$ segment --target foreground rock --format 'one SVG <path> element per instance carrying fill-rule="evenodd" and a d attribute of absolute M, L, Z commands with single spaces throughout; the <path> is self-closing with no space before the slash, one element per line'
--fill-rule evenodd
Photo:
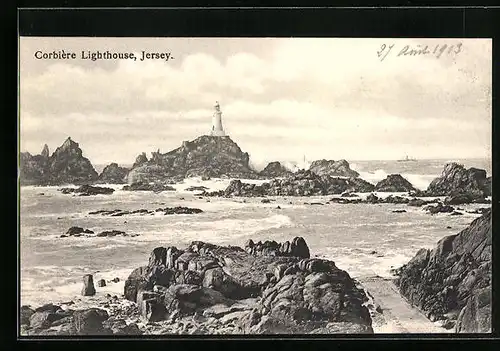
<path fill-rule="evenodd" d="M 34 310 L 27 306 L 21 306 L 21 316 L 30 317 L 21 319 L 21 335 L 34 336 L 38 335 L 67 336 L 71 336 L 86 335 L 90 336 L 113 335 L 138 335 L 142 334 L 136 323 L 130 322 L 126 322 L 125 318 L 120 314 L 124 312 L 131 316 L 131 312 L 122 310 L 111 316 L 105 309 L 96 307 L 73 310 L 71 309 L 64 309 L 60 306 L 52 304 L 47 304 Z M 109 306 L 111 302 L 107 302 L 102 304 Z"/>
<path fill-rule="evenodd" d="M 57 148 L 50 157 L 47 145 L 45 145 L 40 155 L 32 156 L 29 152 L 20 153 L 20 185 L 46 185 L 77 184 L 88 183 L 96 180 L 98 175 L 89 160 L 84 157 L 78 143 L 74 142 L 69 136 L 61 146 Z"/>
<path fill-rule="evenodd" d="M 97 181 L 102 183 L 111 184 L 122 184 L 127 182 L 127 177 L 129 169 L 124 167 L 120 167 L 117 163 L 112 163 L 107 165 L 99 175 Z"/>
<path fill-rule="evenodd" d="M 79 196 L 89 196 L 103 194 L 108 195 L 113 193 L 114 189 L 106 187 L 93 186 L 89 185 L 81 185 L 80 187 L 76 188 L 62 188 L 58 190 L 65 194 L 69 194 L 73 193 L 75 194 L 79 194 Z"/>
<path fill-rule="evenodd" d="M 431 320 L 441 320 L 451 326 L 455 325 L 456 332 L 470 333 L 481 332 L 487 333 L 491 331 L 491 277 L 492 261 L 491 256 L 492 231 L 491 222 L 492 216 L 491 209 L 480 217 L 476 219 L 465 229 L 458 234 L 445 237 L 439 241 L 433 250 L 421 249 L 411 261 L 396 271 L 398 278 L 396 282 L 402 294 L 413 304 L 425 312 Z"/>
<path fill-rule="evenodd" d="M 288 176 L 292 174 L 292 172 L 280 164 L 280 162 L 274 161 L 276 162 L 271 162 L 260 172 L 259 173 L 260 176 L 267 178 L 276 178 Z"/>
<path fill-rule="evenodd" d="M 258 178 L 258 174 L 249 167 L 249 155 L 241 150 L 239 146 L 227 136 L 223 137 L 201 136 L 192 141 L 186 141 L 178 148 L 163 154 L 158 151 L 153 153 L 151 159 L 148 160 L 145 156 L 138 157 L 134 166 L 128 175 L 128 183 L 141 182 L 163 182 L 174 177 L 182 178 L 199 176 L 207 178 L 214 177 L 243 178 Z"/>
<path fill-rule="evenodd" d="M 462 165 L 455 163 L 450 163 L 445 165 L 444 169 L 440 177 L 437 178 L 432 181 L 426 190 L 427 196 L 455 196 L 458 194 L 466 194 L 472 199 L 483 199 L 484 197 L 491 196 L 491 177 L 487 179 L 485 170 L 476 168 L 471 168 L 467 169 Z"/>
<path fill-rule="evenodd" d="M 224 197 L 239 196 L 249 197 L 258 196 L 306 196 L 323 195 L 340 194 L 346 192 L 365 192 L 372 191 L 375 186 L 359 178 L 351 178 L 347 179 L 341 178 L 333 178 L 329 176 L 320 176 L 310 171 L 300 171 L 282 179 L 274 179 L 268 182 L 259 185 L 253 184 L 243 183 L 239 180 L 232 180 L 226 189 L 222 191 L 207 193 L 203 193 L 203 195 L 212 196 L 226 196 Z"/>
<path fill-rule="evenodd" d="M 137 303 L 143 321 L 173 321 L 191 316 L 205 321 L 203 325 L 217 325 L 219 329 L 230 325 L 233 332 L 256 334 L 283 333 L 316 333 L 320 332 L 339 333 L 349 332 L 360 333 L 372 333 L 371 320 L 367 309 L 362 305 L 366 298 L 363 291 L 358 289 L 347 273 L 339 269 L 330 261 L 310 258 L 309 250 L 303 238 L 296 238 L 290 242 L 278 243 L 269 241 L 255 244 L 249 240 L 245 249 L 237 247 L 223 247 L 201 242 L 192 242 L 184 251 L 173 247 L 159 247 L 153 250 L 147 266 L 140 267 L 133 271 L 125 283 L 124 294 L 126 298 Z M 196 327 L 199 333 L 207 333 L 207 327 Z"/>
<path fill-rule="evenodd" d="M 391 174 L 384 179 L 377 183 L 375 187 L 375 191 L 382 192 L 404 192 L 417 191 L 410 182 L 398 174 Z"/>
<path fill-rule="evenodd" d="M 351 169 L 349 163 L 345 160 L 333 161 L 335 160 L 326 160 L 324 159 L 320 160 L 316 160 L 312 162 L 308 170 L 321 176 L 325 175 L 334 177 L 339 176 L 344 177 L 355 178 L 359 176 L 359 173 Z"/>

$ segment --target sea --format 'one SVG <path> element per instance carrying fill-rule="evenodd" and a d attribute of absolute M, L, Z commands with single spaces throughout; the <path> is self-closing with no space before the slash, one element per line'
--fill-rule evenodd
<path fill-rule="evenodd" d="M 464 216 L 444 214 L 431 215 L 418 208 L 392 204 L 323 204 L 334 196 L 273 198 L 272 203 L 262 203 L 260 198 L 203 198 L 185 189 L 194 185 L 202 185 L 212 190 L 225 189 L 230 179 L 213 179 L 206 181 L 196 178 L 190 178 L 173 185 L 177 190 L 159 193 L 121 191 L 122 185 L 105 185 L 115 189 L 114 194 L 83 197 L 63 194 L 55 187 L 24 186 L 20 190 L 20 225 L 19 230 L 20 278 L 20 304 L 36 307 L 49 302 L 60 303 L 73 300 L 80 295 L 83 274 L 94 274 L 94 282 L 103 278 L 109 282 L 106 287 L 96 287 L 98 295 L 110 294 L 122 295 L 124 282 L 133 269 L 146 264 L 152 249 L 161 246 L 176 246 L 181 249 L 196 239 L 216 244 L 243 246 L 247 239 L 285 241 L 301 235 L 306 241 L 312 256 L 333 260 L 337 266 L 355 278 L 370 276 L 391 277 L 391 269 L 399 267 L 411 259 L 420 248 L 432 248 L 441 237 L 457 233 L 468 226 L 478 216 L 464 211 L 488 205 L 463 205 Z M 419 160 L 415 162 L 377 161 L 350 161 L 351 167 L 359 172 L 361 178 L 374 183 L 393 173 L 399 173 L 419 189 L 425 189 L 432 180 L 441 174 L 446 162 L 459 162 L 466 166 L 485 169 L 491 176 L 491 161 L 486 159 L 462 160 Z M 127 215 L 120 217 L 89 215 L 90 211 L 120 209 L 125 210 L 150 209 L 173 206 L 188 206 L 202 209 L 203 213 L 187 215 Z M 98 232 L 115 229 L 139 236 L 93 237 L 59 237 L 74 225 Z M 396 209 L 405 209 L 407 213 L 392 213 Z M 120 278 L 116 284 L 108 281 L 114 278 Z M 258 180 L 247 180 L 256 183 L 263 182 Z M 325 205 L 312 205 L 315 201 Z M 388 192 L 378 196 L 389 196 Z"/>

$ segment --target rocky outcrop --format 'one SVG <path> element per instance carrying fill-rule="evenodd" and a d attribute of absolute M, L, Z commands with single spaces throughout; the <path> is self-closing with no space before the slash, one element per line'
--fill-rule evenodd
<path fill-rule="evenodd" d="M 21 335 L 40 335 L 71 336 L 86 335 L 90 336 L 113 335 L 138 335 L 143 334 L 135 323 L 127 322 L 120 316 L 109 316 L 109 314 L 104 308 L 88 308 L 75 310 L 69 309 L 64 309 L 60 306 L 51 304 L 46 304 L 34 310 L 27 306 L 21 306 L 21 316 L 30 316 L 20 320 Z M 109 307 L 110 303 L 104 303 Z"/>
<path fill-rule="evenodd" d="M 136 168 L 141 166 L 147 163 L 148 161 L 148 157 L 147 159 L 146 153 L 143 152 L 137 156 L 135 161 L 132 167 L 132 168 Z"/>
<path fill-rule="evenodd" d="M 164 215 L 181 214 L 195 214 L 204 212 L 200 209 L 187 207 L 178 206 L 176 207 L 171 207 L 159 208 L 155 210 L 140 209 L 136 210 L 122 210 L 118 209 L 112 210 L 100 210 L 89 212 L 89 215 L 96 215 L 116 217 L 127 215 L 154 215 L 159 213 L 163 213 Z"/>
<path fill-rule="evenodd" d="M 454 207 L 453 207 L 449 205 L 445 205 L 441 203 L 437 203 L 436 205 L 429 205 L 423 208 L 423 210 L 429 212 L 430 214 L 445 213 L 451 213 L 455 210 Z"/>
<path fill-rule="evenodd" d="M 101 173 L 98 177 L 97 181 L 101 183 L 110 184 L 122 184 L 127 182 L 127 177 L 129 169 L 124 167 L 120 167 L 117 163 L 111 163 L 105 167 Z"/>
<path fill-rule="evenodd" d="M 320 176 L 310 171 L 303 171 L 303 170 L 282 179 L 274 179 L 269 182 L 258 185 L 245 183 L 238 180 L 231 181 L 227 188 L 223 191 L 207 193 L 202 194 L 212 196 L 226 196 L 224 197 L 239 196 L 249 197 L 256 196 L 308 196 L 321 195 L 340 194 L 344 192 L 359 192 L 372 191 L 368 189 L 373 189 L 373 185 L 359 178 L 351 178 L 347 179 L 341 178 L 334 178 L 326 175 Z"/>
<path fill-rule="evenodd" d="M 445 237 L 438 242 L 433 250 L 421 249 L 411 261 L 396 271 L 398 277 L 396 282 L 402 294 L 413 304 L 425 312 L 431 320 L 448 320 L 447 325 L 451 326 L 456 325 L 456 332 L 491 332 L 491 278 L 492 260 L 491 251 L 492 239 L 491 208 L 486 213 L 472 222 L 468 227 L 457 234 Z"/>
<path fill-rule="evenodd" d="M 410 182 L 404 178 L 399 174 L 391 174 L 384 179 L 379 182 L 375 185 L 375 191 L 380 192 L 404 192 L 417 191 Z"/>
<path fill-rule="evenodd" d="M 182 146 L 164 154 L 159 152 L 154 152 L 151 159 L 147 160 L 141 157 L 129 173 L 128 178 L 128 183 L 139 182 L 160 182 L 177 177 L 181 179 L 187 177 L 194 177 L 196 176 L 208 178 L 213 177 L 246 178 L 257 178 L 258 176 L 256 172 L 249 167 L 249 155 L 241 150 L 239 146 L 227 136 L 223 137 L 207 136 L 201 136 L 192 141 L 186 141 L 182 143 Z"/>
<path fill-rule="evenodd" d="M 155 192 L 172 191 L 177 190 L 173 187 L 169 185 L 161 183 L 153 183 L 153 184 L 142 182 L 136 182 L 129 185 L 125 185 L 122 189 L 122 190 L 127 191 L 151 191 Z"/>
<path fill-rule="evenodd" d="M 335 160 L 327 160 L 323 159 L 321 160 L 317 160 L 312 162 L 309 168 L 309 170 L 321 176 L 326 175 L 334 177 L 337 176 L 354 178 L 359 176 L 359 173 L 351 169 L 349 163 L 345 160 L 333 161 Z"/>
<path fill-rule="evenodd" d="M 292 172 L 280 164 L 280 162 L 276 161 L 275 162 L 271 162 L 260 172 L 259 173 L 260 176 L 267 178 L 275 178 L 288 176 L 292 174 Z"/>
<path fill-rule="evenodd" d="M 65 188 L 57 189 L 60 191 L 64 194 L 77 194 L 80 196 L 89 196 L 102 194 L 107 195 L 114 193 L 114 189 L 106 187 L 91 186 L 86 184 L 76 188 Z"/>
<path fill-rule="evenodd" d="M 455 163 L 450 163 L 445 165 L 444 169 L 440 177 L 437 178 L 432 181 L 426 190 L 427 196 L 447 196 L 459 194 L 467 194 L 473 198 L 483 198 L 487 196 L 491 196 L 491 178 L 487 179 L 485 170 L 476 168 L 471 168 L 467 169 L 462 165 Z"/>
<path fill-rule="evenodd" d="M 20 158 L 20 172 L 19 176 L 21 185 L 48 185 L 71 184 L 79 184 L 91 182 L 97 179 L 97 173 L 88 159 L 84 157 L 78 143 L 74 142 L 69 136 L 64 143 L 54 151 L 54 152 L 49 158 L 48 153 L 48 148 L 44 147 L 41 155 L 32 156 L 30 153 L 21 153 Z"/>
<path fill-rule="evenodd" d="M 275 241 L 266 241 L 263 243 L 260 241 L 255 243 L 250 239 L 245 245 L 245 251 L 253 255 L 262 255 L 285 256 L 289 256 L 303 258 L 310 258 L 310 254 L 309 249 L 304 239 L 300 237 L 296 237 L 292 242 L 287 241 L 283 243 L 278 243 Z"/>
<path fill-rule="evenodd" d="M 40 155 L 44 158 L 47 159 L 49 158 L 50 154 L 49 149 L 47 144 L 45 144 Z"/>
<path fill-rule="evenodd" d="M 80 227 L 75 226 L 70 228 L 69 228 L 66 234 L 61 235 L 60 238 L 73 237 L 83 237 L 87 238 L 104 237 L 110 237 L 121 236 L 128 237 L 126 236 L 134 237 L 140 234 L 127 234 L 126 232 L 118 230 L 108 230 L 102 231 L 96 234 L 94 231 Z"/>
<path fill-rule="evenodd" d="M 314 333 L 328 329 L 330 333 L 342 333 L 349 330 L 361 333 L 372 333 L 371 319 L 367 309 L 362 305 L 366 298 L 363 291 L 357 288 L 347 273 L 339 269 L 330 261 L 310 258 L 309 250 L 303 238 L 296 238 L 290 242 L 280 244 L 270 241 L 254 244 L 250 240 L 244 249 L 232 246 L 224 247 L 196 241 L 183 250 L 172 247 L 159 247 L 153 250 L 147 265 L 134 270 L 125 282 L 124 295 L 126 299 L 136 302 L 144 322 L 174 320 L 188 316 L 212 319 L 236 325 L 240 333 Z"/>

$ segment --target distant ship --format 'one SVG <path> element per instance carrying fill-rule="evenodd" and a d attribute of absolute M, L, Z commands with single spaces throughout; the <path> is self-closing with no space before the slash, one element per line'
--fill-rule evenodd
<path fill-rule="evenodd" d="M 418 161 L 414 158 L 409 158 L 407 154 L 404 159 L 397 160 L 397 162 L 416 162 Z"/>

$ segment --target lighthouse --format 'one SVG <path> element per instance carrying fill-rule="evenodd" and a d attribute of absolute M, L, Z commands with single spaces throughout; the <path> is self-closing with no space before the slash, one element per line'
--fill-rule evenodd
<path fill-rule="evenodd" d="M 222 126 L 222 112 L 221 112 L 219 104 L 217 100 L 216 103 L 214 107 L 215 110 L 213 114 L 212 121 L 212 125 L 211 136 L 218 136 L 220 137 L 225 136 L 225 133 Z"/>

